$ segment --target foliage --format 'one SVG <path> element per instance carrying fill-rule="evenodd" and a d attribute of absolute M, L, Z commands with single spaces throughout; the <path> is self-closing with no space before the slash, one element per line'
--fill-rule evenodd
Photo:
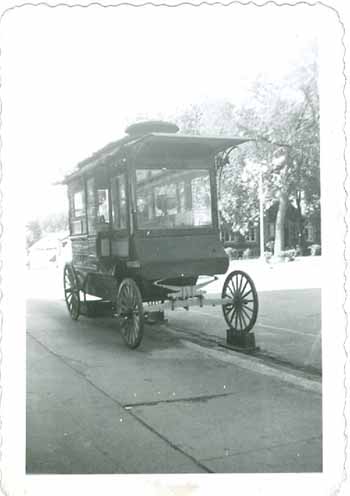
<path fill-rule="evenodd" d="M 266 162 L 267 170 L 264 176 L 264 182 L 267 192 L 267 201 L 279 201 L 280 206 L 276 222 L 276 238 L 275 251 L 280 252 L 284 246 L 284 224 L 287 201 L 295 202 L 299 212 L 299 231 L 302 232 L 302 205 L 306 213 L 319 212 L 320 204 L 319 141 L 319 105 L 317 83 L 317 58 L 315 53 L 303 65 L 297 68 L 286 81 L 272 82 L 260 80 L 255 84 L 252 93 L 253 97 L 250 103 L 242 109 L 239 118 L 239 127 L 245 134 L 256 138 L 256 147 L 255 160 L 259 163 Z"/>
<path fill-rule="evenodd" d="M 40 225 L 43 233 L 50 233 L 55 232 L 64 231 L 68 230 L 68 213 L 60 211 L 60 212 L 53 213 L 39 219 Z"/>
<path fill-rule="evenodd" d="M 226 165 L 223 169 L 219 187 L 219 204 L 222 218 L 226 223 L 230 225 L 233 231 L 245 232 L 248 228 L 250 224 L 257 224 L 258 220 L 258 185 L 253 170 L 249 168 L 242 155 L 242 151 L 240 151 L 232 162 Z"/>
<path fill-rule="evenodd" d="M 26 228 L 26 245 L 28 249 L 31 246 L 45 235 L 49 233 L 64 231 L 68 231 L 68 215 L 64 212 L 56 212 L 34 220 L 28 221 Z"/>
<path fill-rule="evenodd" d="M 200 106 L 193 104 L 180 115 L 175 119 L 182 133 L 187 134 L 195 135 L 199 135 L 202 126 L 202 122 L 203 112 Z"/>
<path fill-rule="evenodd" d="M 304 60 L 283 81 L 270 81 L 261 77 L 251 86 L 249 99 L 239 107 L 231 102 L 223 101 L 192 105 L 177 120 L 182 132 L 194 134 L 210 135 L 243 136 L 254 139 L 231 152 L 229 158 L 219 163 L 219 183 L 218 188 L 222 223 L 231 227 L 233 231 L 245 232 L 250 224 L 258 224 L 258 185 L 260 169 L 263 169 L 264 194 L 265 210 L 277 201 L 279 205 L 276 222 L 276 235 L 275 252 L 281 252 L 284 248 L 284 226 L 288 203 L 293 202 L 299 211 L 299 234 L 303 233 L 302 216 L 320 216 L 319 104 L 317 81 L 318 74 L 317 63 L 317 50 L 312 46 L 304 55 Z"/>
<path fill-rule="evenodd" d="M 218 170 L 219 181 L 218 186 L 219 206 L 222 223 L 227 225 L 234 231 L 244 232 L 252 219 L 257 221 L 257 211 L 258 201 L 257 194 L 256 171 L 250 170 L 245 161 L 246 153 L 253 147 L 247 143 L 243 148 L 238 147 L 232 154 L 230 161 L 226 163 L 222 170 Z M 234 104 L 225 100 L 219 100 L 193 105 L 187 109 L 180 115 L 174 118 L 180 128 L 180 132 L 184 134 L 210 135 L 217 136 L 236 136 L 238 131 L 236 115 L 238 111 Z M 247 155 L 252 156 L 252 151 Z"/>
<path fill-rule="evenodd" d="M 40 224 L 38 220 L 31 220 L 26 226 L 26 247 L 28 248 L 41 238 L 42 234 L 42 230 Z"/>

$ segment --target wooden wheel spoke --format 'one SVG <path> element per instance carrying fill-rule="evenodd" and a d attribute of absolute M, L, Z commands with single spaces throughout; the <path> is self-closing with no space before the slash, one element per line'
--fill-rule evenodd
<path fill-rule="evenodd" d="M 120 310 L 125 311 L 129 310 L 128 309 L 128 307 L 125 302 L 121 301 L 120 304 Z"/>
<path fill-rule="evenodd" d="M 242 289 L 241 290 L 241 294 L 244 293 L 245 290 L 247 286 L 249 281 L 247 280 L 246 280 L 244 285 Z"/>
<path fill-rule="evenodd" d="M 248 292 L 242 295 L 241 296 L 242 300 L 244 298 L 249 294 L 253 292 L 253 291 L 251 288 Z"/>
<path fill-rule="evenodd" d="M 248 325 L 250 323 L 251 317 L 245 310 L 242 306 L 241 311 L 242 309 L 242 316 L 243 314 L 247 317 L 248 321 Z"/>
<path fill-rule="evenodd" d="M 233 283 L 235 293 L 236 294 L 238 290 L 238 275 L 236 275 L 235 278 L 234 277 L 232 281 Z M 234 281 L 236 282 L 233 282 Z"/>
<path fill-rule="evenodd" d="M 232 303 L 233 304 L 228 304 L 224 306 L 224 313 L 230 313 L 230 311 L 234 308 L 234 304 Z"/>
<path fill-rule="evenodd" d="M 241 291 L 242 284 L 243 278 L 243 274 L 241 274 L 240 283 L 239 282 L 238 292 L 240 295 Z M 237 278 L 238 280 L 238 277 Z"/>
<path fill-rule="evenodd" d="M 237 312 L 237 329 L 239 332 L 242 328 L 241 315 L 238 307 Z"/>
<path fill-rule="evenodd" d="M 235 296 L 234 291 L 233 292 L 231 288 L 228 284 L 227 288 L 230 292 L 233 298 Z"/>
<path fill-rule="evenodd" d="M 244 315 L 247 315 L 244 312 L 242 306 L 240 310 L 240 314 L 242 321 L 243 325 L 243 329 L 246 329 L 247 325 L 246 321 L 244 317 Z M 249 320 L 248 318 L 248 324 L 249 322 L 250 318 Z"/>
<path fill-rule="evenodd" d="M 137 339 L 138 329 L 139 323 L 135 323 L 134 321 L 133 329 L 132 330 L 133 344 L 135 343 Z"/>
<path fill-rule="evenodd" d="M 237 310 L 235 320 L 235 329 L 238 330 L 239 320 L 239 312 L 237 308 Z"/>
<path fill-rule="evenodd" d="M 254 312 L 254 308 L 250 308 L 248 305 L 244 305 L 245 310 L 247 310 L 251 312 Z"/>
<path fill-rule="evenodd" d="M 232 312 L 231 316 L 229 316 L 229 322 L 231 325 L 234 316 L 237 310 L 237 309 L 235 306 Z"/>

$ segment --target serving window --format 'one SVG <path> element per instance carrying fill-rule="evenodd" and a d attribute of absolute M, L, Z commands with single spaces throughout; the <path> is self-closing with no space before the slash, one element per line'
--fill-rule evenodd
<path fill-rule="evenodd" d="M 212 209 L 209 171 L 204 169 L 154 169 L 136 169 L 137 224 L 139 229 L 168 229 L 206 227 L 212 226 Z"/>

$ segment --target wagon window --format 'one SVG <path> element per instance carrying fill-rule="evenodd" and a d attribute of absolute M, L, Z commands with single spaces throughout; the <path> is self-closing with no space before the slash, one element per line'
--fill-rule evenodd
<path fill-rule="evenodd" d="M 140 169 L 136 170 L 137 188 L 137 211 L 138 227 L 142 229 L 161 229 L 211 226 L 212 222 L 211 209 L 211 197 L 209 171 L 201 169 L 181 170 L 165 169 Z"/>
<path fill-rule="evenodd" d="M 124 175 L 119 175 L 112 180 L 112 204 L 113 206 L 112 211 L 113 225 L 115 229 L 126 229 L 127 225 L 127 214 L 126 191 L 126 184 Z"/>
<path fill-rule="evenodd" d="M 108 192 L 108 188 L 103 188 L 105 189 L 97 189 L 98 209 L 97 214 L 98 218 L 98 222 L 103 224 L 109 222 L 109 205 Z"/>
<path fill-rule="evenodd" d="M 84 190 L 80 189 L 75 191 L 71 197 L 71 220 L 70 224 L 71 228 L 71 235 L 80 234 L 85 234 L 87 231 L 87 227 L 85 207 L 85 199 Z"/>
<path fill-rule="evenodd" d="M 84 213 L 84 202 L 83 191 L 77 191 L 74 195 L 73 199 L 74 209 L 74 217 L 81 217 Z"/>
<path fill-rule="evenodd" d="M 95 234 L 96 232 L 96 213 L 95 190 L 95 181 L 93 177 L 92 177 L 87 180 L 87 204 L 88 224 L 88 228 L 89 234 Z"/>

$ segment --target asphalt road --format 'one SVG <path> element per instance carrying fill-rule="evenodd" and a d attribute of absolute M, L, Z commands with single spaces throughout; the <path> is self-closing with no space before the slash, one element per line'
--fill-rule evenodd
<path fill-rule="evenodd" d="M 321 289 L 294 289 L 289 290 L 259 291 L 259 316 L 253 331 L 255 335 L 256 345 L 260 347 L 262 355 L 268 359 L 285 362 L 293 366 L 321 374 Z M 191 331 L 199 335 L 207 335 L 225 345 L 227 327 L 223 318 L 221 307 L 203 307 L 202 309 L 194 308 L 189 311 L 179 310 L 175 312 L 168 312 L 167 317 L 170 328 L 187 333 Z"/>
<path fill-rule="evenodd" d="M 281 265 L 276 268 L 266 266 L 262 267 L 254 261 L 242 262 L 234 261 L 233 268 L 247 270 L 253 278 L 257 287 L 259 300 L 259 310 L 257 322 L 253 330 L 256 342 L 261 351 L 260 355 L 267 359 L 286 362 L 292 366 L 320 374 L 322 369 L 321 348 L 321 290 L 318 286 L 320 281 L 315 278 L 321 271 L 315 260 L 310 259 L 299 263 Z M 221 307 L 206 306 L 202 308 L 192 308 L 188 311 L 181 309 L 167 312 L 168 328 L 184 337 L 199 339 L 207 337 L 225 345 L 227 327 L 223 318 Z M 27 285 L 28 296 L 32 298 L 45 299 L 49 301 L 63 301 L 62 286 L 62 270 L 28 270 Z M 220 277 L 217 282 L 207 287 L 207 300 L 219 296 L 225 275 Z"/>
<path fill-rule="evenodd" d="M 259 293 L 261 308 L 259 320 L 255 330 L 257 343 L 269 355 L 276 355 L 292 366 L 272 360 L 270 356 L 250 357 L 221 348 L 214 343 L 224 339 L 225 326 L 218 307 L 170 313 L 167 325 L 147 326 L 144 340 L 137 351 L 128 350 L 123 343 L 115 320 L 106 318 L 90 319 L 83 317 L 76 322 L 71 321 L 57 287 L 44 281 L 47 276 L 32 273 L 28 281 L 31 290 L 27 308 L 27 473 L 190 473 L 213 472 L 245 473 L 250 472 L 318 472 L 322 470 L 322 427 L 320 364 L 320 290 L 309 289 Z"/>

